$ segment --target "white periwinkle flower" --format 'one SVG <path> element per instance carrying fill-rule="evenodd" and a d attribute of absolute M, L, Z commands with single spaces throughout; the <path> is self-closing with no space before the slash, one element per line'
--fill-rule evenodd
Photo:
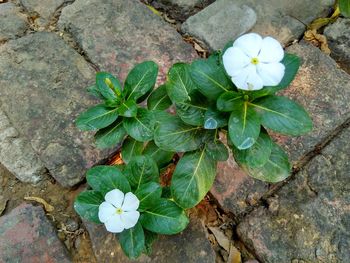
<path fill-rule="evenodd" d="M 99 219 L 105 226 L 108 231 L 114 233 L 119 233 L 126 229 L 131 228 L 135 226 L 139 218 L 140 214 L 137 210 L 140 203 L 137 197 L 133 193 L 129 192 L 124 195 L 124 193 L 118 189 L 114 189 L 105 195 L 105 201 L 99 206 L 99 210 L 98 215 Z"/>
<path fill-rule="evenodd" d="M 284 76 L 285 66 L 281 63 L 280 63 L 284 56 L 284 52 L 280 43 L 272 37 L 267 37 L 263 38 L 259 35 L 255 33 L 248 33 L 240 37 L 234 42 L 232 47 L 228 48 L 223 55 L 223 61 L 224 67 L 227 73 L 231 78 L 233 83 L 237 86 L 238 89 L 247 90 L 259 90 L 263 88 L 263 86 L 274 86 L 278 85 Z"/>

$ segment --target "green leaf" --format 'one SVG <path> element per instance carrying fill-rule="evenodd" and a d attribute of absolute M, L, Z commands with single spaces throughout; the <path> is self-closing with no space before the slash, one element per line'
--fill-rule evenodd
<path fill-rule="evenodd" d="M 155 85 L 158 73 L 158 68 L 157 64 L 152 61 L 145 61 L 135 66 L 129 73 L 126 79 L 124 87 L 125 97 L 126 95 L 127 100 L 131 99 L 136 100 L 144 95 L 152 89 Z"/>
<path fill-rule="evenodd" d="M 170 186 L 166 186 L 162 187 L 162 193 L 161 197 L 167 199 L 172 199 L 171 191 Z"/>
<path fill-rule="evenodd" d="M 191 69 L 190 73 L 193 81 L 198 88 L 198 90 L 208 98 L 212 100 L 216 100 L 223 92 L 228 92 L 231 88 L 231 81 L 227 77 L 223 68 L 220 66 L 217 55 L 213 55 L 207 59 L 201 59 L 194 61 L 191 65 Z"/>
<path fill-rule="evenodd" d="M 205 113 L 204 118 L 204 127 L 205 129 L 209 129 L 211 130 L 227 126 L 228 121 L 228 117 L 226 113 L 220 112 L 213 108 L 209 108 Z"/>
<path fill-rule="evenodd" d="M 350 0 L 339 0 L 339 7 L 341 14 L 345 16 L 346 17 L 350 17 Z"/>
<path fill-rule="evenodd" d="M 228 123 L 229 131 L 229 137 L 233 144 L 240 150 L 248 149 L 250 147 L 255 143 L 259 135 L 260 131 L 260 120 L 259 116 L 251 106 L 250 108 L 247 101 L 235 104 L 229 120 L 229 125 Z"/>
<path fill-rule="evenodd" d="M 145 247 L 145 237 L 143 229 L 140 222 L 138 222 L 133 228 L 127 229 L 118 234 L 118 239 L 120 243 L 122 249 L 126 255 L 128 257 L 131 259 L 135 259 L 140 256 L 143 251 Z"/>
<path fill-rule="evenodd" d="M 115 166 L 96 166 L 88 170 L 87 175 L 87 183 L 91 186 L 93 190 L 100 192 L 103 196 L 110 191 L 114 189 L 118 189 L 124 193 L 130 192 L 131 190 L 129 183 L 125 176 L 121 173 L 120 169 Z"/>
<path fill-rule="evenodd" d="M 124 127 L 129 135 L 135 139 L 136 140 L 143 142 L 148 141 L 153 139 L 155 122 L 153 117 L 153 113 L 152 112 L 147 110 L 148 109 L 139 108 L 138 111 L 137 116 L 133 118 L 125 118 L 123 124 L 124 122 Z"/>
<path fill-rule="evenodd" d="M 228 159 L 229 155 L 228 149 L 227 148 L 222 142 L 217 139 L 216 139 L 206 143 L 206 149 L 208 156 L 210 156 L 213 160 L 218 161 L 225 161 Z"/>
<path fill-rule="evenodd" d="M 96 75 L 96 85 L 99 91 L 103 97 L 107 100 L 118 100 L 122 93 L 122 88 L 120 83 L 119 80 L 109 73 L 105 72 L 98 72 Z"/>
<path fill-rule="evenodd" d="M 144 143 L 143 142 L 139 142 L 130 137 L 128 137 L 123 143 L 122 149 L 121 152 L 122 158 L 125 163 L 128 164 L 132 157 L 141 155 L 144 147 Z"/>
<path fill-rule="evenodd" d="M 123 126 L 122 119 L 117 119 L 116 121 L 107 127 L 100 130 L 94 136 L 97 147 L 102 149 L 116 146 L 118 143 L 122 142 L 122 141 L 126 134 L 126 132 Z"/>
<path fill-rule="evenodd" d="M 101 104 L 91 108 L 79 115 L 79 116 L 76 121 L 76 124 L 79 129 L 86 131 L 91 130 L 95 130 L 107 127 L 109 125 L 115 121 L 118 117 L 117 109 L 113 108 L 108 108 Z"/>
<path fill-rule="evenodd" d="M 136 117 L 138 109 L 136 102 L 133 100 L 129 100 L 125 102 L 123 102 L 121 103 L 118 109 L 119 116 L 120 115 L 126 117 Z"/>
<path fill-rule="evenodd" d="M 189 70 L 190 66 L 184 63 L 175 63 L 170 69 L 167 76 L 167 80 L 166 87 L 168 95 L 172 101 L 172 102 L 177 103 L 187 101 L 191 99 L 189 95 L 196 88 L 193 83 L 190 76 Z"/>
<path fill-rule="evenodd" d="M 169 108 L 172 104 L 172 103 L 167 93 L 166 89 L 166 85 L 162 85 L 153 91 L 148 98 L 147 102 L 147 106 L 149 110 L 165 110 Z"/>
<path fill-rule="evenodd" d="M 312 121 L 309 116 L 307 112 L 298 104 L 291 100 L 285 97 L 279 96 L 267 96 L 249 104 L 256 109 L 261 117 L 261 122 L 263 126 L 270 129 L 283 134 L 289 135 L 296 136 L 307 133 L 312 130 Z"/>
<path fill-rule="evenodd" d="M 154 160 L 148 156 L 142 156 L 137 156 L 132 158 L 127 165 L 124 171 L 131 186 L 133 188 L 136 190 L 143 184 L 150 182 L 159 182 L 159 171 L 157 166 Z"/>
<path fill-rule="evenodd" d="M 152 251 L 152 246 L 154 242 L 158 239 L 158 234 L 155 233 L 144 229 L 145 239 L 145 247 L 143 252 L 148 255 L 151 255 Z"/>
<path fill-rule="evenodd" d="M 245 171 L 247 171 L 249 175 L 257 179 L 267 182 L 274 183 L 282 181 L 288 177 L 289 177 L 291 168 L 289 163 L 287 154 L 283 150 L 283 149 L 276 144 L 272 142 L 272 149 L 271 154 L 269 159 L 264 166 L 255 168 L 253 168 L 243 164 L 242 167 Z"/>
<path fill-rule="evenodd" d="M 148 182 L 150 183 L 142 184 L 135 193 L 135 194 L 138 198 L 140 202 L 140 204 L 138 210 L 141 212 L 146 210 L 152 207 L 154 202 L 161 198 L 162 190 L 162 189 L 158 183 L 152 182 Z"/>
<path fill-rule="evenodd" d="M 239 150 L 235 147 L 233 146 L 232 148 L 234 157 L 236 161 L 240 164 L 244 164 L 252 168 L 260 167 L 264 166 L 269 159 L 271 154 L 272 141 L 270 137 L 267 133 L 266 131 L 261 131 L 259 137 L 254 145 L 248 149 L 244 150 Z"/>
<path fill-rule="evenodd" d="M 195 150 L 199 148 L 202 144 L 202 140 L 205 130 L 200 127 L 196 127 L 185 124 L 181 119 L 175 116 L 169 116 L 168 118 L 164 118 L 160 124 L 156 129 L 154 138 L 156 145 L 162 149 L 167 151 L 180 152 L 185 152 Z"/>
<path fill-rule="evenodd" d="M 158 167 L 163 167 L 171 162 L 175 153 L 173 152 L 165 151 L 159 148 L 154 142 L 155 141 L 152 141 L 148 143 L 143 152 L 144 155 L 147 155 L 151 157 L 157 163 Z"/>
<path fill-rule="evenodd" d="M 218 110 L 226 112 L 230 112 L 233 110 L 234 110 L 236 104 L 241 103 L 243 100 L 243 94 L 234 91 L 230 91 L 221 94 L 217 101 L 217 106 Z"/>
<path fill-rule="evenodd" d="M 184 210 L 179 207 L 173 202 L 169 200 L 165 199 L 158 199 L 158 201 L 154 203 L 152 208 L 148 210 L 141 214 L 140 221 L 143 227 L 148 230 L 156 233 L 163 234 L 167 235 L 176 234 L 184 230 L 188 224 L 189 220 L 185 214 Z"/>
<path fill-rule="evenodd" d="M 89 86 L 87 89 L 88 93 L 97 98 L 104 100 L 104 98 L 98 89 L 96 85 L 91 85 L 93 86 Z"/>
<path fill-rule="evenodd" d="M 216 172 L 216 163 L 213 159 L 208 156 L 207 152 L 204 148 L 203 150 L 189 153 L 186 153 L 180 160 L 177 165 L 172 177 L 171 185 L 171 189 L 172 195 L 176 203 L 183 208 L 191 208 L 198 204 L 204 197 L 211 188 L 215 178 Z"/>
<path fill-rule="evenodd" d="M 77 213 L 83 218 L 89 221 L 91 221 L 95 223 L 101 223 L 98 217 L 98 213 L 100 204 L 104 202 L 104 198 L 100 192 L 94 191 L 84 191 L 79 194 L 75 200 L 74 204 L 74 208 Z"/>

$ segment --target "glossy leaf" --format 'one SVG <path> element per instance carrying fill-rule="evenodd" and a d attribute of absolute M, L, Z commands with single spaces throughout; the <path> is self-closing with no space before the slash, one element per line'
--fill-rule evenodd
<path fill-rule="evenodd" d="M 120 83 L 119 80 L 109 73 L 105 72 L 98 72 L 96 75 L 96 85 L 99 91 L 103 97 L 107 100 L 111 100 L 111 101 L 119 99 L 122 93 L 122 88 Z"/>
<path fill-rule="evenodd" d="M 188 224 L 189 220 L 185 214 L 184 210 L 179 207 L 173 202 L 169 200 L 165 199 L 159 199 L 154 204 L 151 209 L 148 210 L 141 214 L 140 221 L 143 227 L 148 230 L 156 233 L 163 234 L 167 235 L 176 234 L 184 230 Z"/>
<path fill-rule="evenodd" d="M 154 182 L 148 182 L 150 183 L 142 184 L 135 193 L 135 194 L 138 198 L 140 202 L 140 204 L 138 210 L 142 212 L 152 207 L 153 203 L 157 201 L 157 200 L 161 198 L 162 190 L 162 189 L 158 183 Z"/>
<path fill-rule="evenodd" d="M 342 15 L 344 15 L 344 16 L 349 18 L 350 16 L 350 0 L 339 0 L 339 8 Z"/>
<path fill-rule="evenodd" d="M 79 115 L 79 116 L 76 121 L 76 124 L 79 129 L 86 131 L 91 130 L 95 130 L 99 129 L 104 128 L 113 123 L 118 117 L 117 109 L 113 108 L 108 108 L 101 104 L 91 108 Z"/>
<path fill-rule="evenodd" d="M 122 141 L 126 134 L 126 131 L 123 126 L 122 119 L 117 119 L 116 121 L 107 127 L 100 130 L 95 134 L 95 142 L 97 146 L 97 147 L 102 149 L 116 146 L 118 143 L 122 142 Z"/>
<path fill-rule="evenodd" d="M 147 155 L 151 157 L 157 163 L 158 167 L 163 167 L 171 162 L 175 153 L 173 152 L 165 151 L 159 148 L 154 142 L 155 141 L 152 141 L 148 143 L 143 152 L 144 155 Z"/>
<path fill-rule="evenodd" d="M 152 61 L 146 61 L 137 65 L 131 70 L 126 79 L 124 87 L 125 97 L 126 95 L 127 101 L 131 99 L 136 100 L 144 95 L 152 89 L 155 85 L 158 73 L 158 68 L 157 64 Z"/>
<path fill-rule="evenodd" d="M 143 251 L 145 247 L 145 237 L 143 229 L 140 222 L 138 222 L 133 228 L 127 229 L 118 234 L 118 239 L 122 249 L 127 256 L 131 259 L 135 259 L 140 256 Z"/>
<path fill-rule="evenodd" d="M 92 222 L 97 223 L 101 223 L 98 217 L 98 213 L 100 204 L 104 202 L 104 198 L 100 192 L 89 190 L 91 191 L 84 191 L 79 194 L 75 200 L 74 204 L 74 208 L 77 213 L 83 218 Z"/>
<path fill-rule="evenodd" d="M 211 130 L 227 126 L 228 122 L 228 118 L 227 114 L 223 112 L 219 112 L 218 110 L 211 108 L 210 108 L 205 112 L 204 119 L 204 128 L 207 129 L 211 129 Z"/>
<path fill-rule="evenodd" d="M 124 122 L 124 127 L 129 135 L 135 139 L 136 140 L 143 142 L 148 141 L 153 139 L 155 121 L 154 120 L 152 112 L 147 110 L 147 109 L 140 108 L 139 107 L 137 116 L 133 118 L 125 118 L 123 124 Z"/>
<path fill-rule="evenodd" d="M 243 100 L 243 95 L 244 94 L 233 91 L 229 91 L 229 92 L 222 93 L 219 97 L 217 101 L 217 106 L 218 110 L 226 112 L 230 112 L 235 109 L 235 105 L 241 103 Z"/>
<path fill-rule="evenodd" d="M 118 111 L 119 115 L 126 117 L 135 117 L 137 114 L 138 108 L 136 102 L 133 100 L 127 100 L 129 101 L 121 102 L 119 108 L 118 106 Z"/>
<path fill-rule="evenodd" d="M 152 246 L 154 242 L 158 239 L 158 234 L 155 233 L 144 229 L 145 239 L 145 247 L 143 252 L 148 255 L 151 255 L 152 251 Z"/>
<path fill-rule="evenodd" d="M 189 153 L 186 153 L 180 160 L 177 165 L 172 177 L 171 185 L 171 189 L 172 195 L 176 203 L 183 208 L 191 208 L 198 204 L 204 197 L 210 189 L 214 181 L 216 173 L 216 163 L 213 159 L 208 156 L 207 152 L 204 148 L 203 150 Z"/>
<path fill-rule="evenodd" d="M 172 103 L 167 93 L 165 85 L 162 85 L 153 91 L 148 98 L 147 102 L 147 106 L 149 110 L 165 110 L 169 108 L 172 104 Z"/>
<path fill-rule="evenodd" d="M 133 157 L 141 155 L 144 147 L 144 143 L 142 142 L 137 141 L 134 139 L 130 137 L 128 137 L 123 143 L 122 150 L 121 148 L 121 153 L 123 161 L 127 164 L 131 159 Z"/>
<path fill-rule="evenodd" d="M 206 143 L 206 149 L 208 156 L 217 161 L 225 161 L 228 159 L 229 155 L 228 149 L 227 148 L 221 141 L 216 139 L 217 140 L 213 140 Z"/>

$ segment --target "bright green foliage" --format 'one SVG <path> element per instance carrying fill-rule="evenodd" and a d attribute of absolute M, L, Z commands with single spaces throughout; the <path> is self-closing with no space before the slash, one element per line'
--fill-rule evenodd
<path fill-rule="evenodd" d="M 345 16 L 346 17 L 350 17 L 350 0 L 339 0 L 339 7 L 341 14 Z"/>
<path fill-rule="evenodd" d="M 118 239 L 125 254 L 131 259 L 135 259 L 141 255 L 145 248 L 145 238 L 144 231 L 142 227 L 140 222 L 138 222 L 133 228 L 127 229 L 122 232 L 118 235 Z"/>

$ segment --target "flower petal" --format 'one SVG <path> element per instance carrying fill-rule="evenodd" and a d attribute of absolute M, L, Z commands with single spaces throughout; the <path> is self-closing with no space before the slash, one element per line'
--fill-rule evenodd
<path fill-rule="evenodd" d="M 233 76 L 237 75 L 238 72 L 243 68 L 249 65 L 251 58 L 248 57 L 240 48 L 236 47 L 231 47 L 227 49 L 223 55 L 223 64 L 226 71 L 228 75 Z"/>
<path fill-rule="evenodd" d="M 131 211 L 127 212 L 123 212 L 120 216 L 122 221 L 124 225 L 124 228 L 127 229 L 134 227 L 137 223 L 140 216 L 140 213 L 137 211 Z"/>
<path fill-rule="evenodd" d="M 281 63 L 259 63 L 257 66 L 257 72 L 260 77 L 261 77 L 264 86 L 274 86 L 278 85 L 281 81 L 285 73 L 285 66 Z"/>
<path fill-rule="evenodd" d="M 233 77 L 232 78 L 233 83 L 235 84 L 238 89 L 247 90 L 258 90 L 263 88 L 263 82 L 259 75 L 257 74 L 256 70 L 256 66 L 252 65 L 250 65 L 242 70 L 237 76 Z"/>
<path fill-rule="evenodd" d="M 102 223 L 104 223 L 111 217 L 116 213 L 116 208 L 111 204 L 107 202 L 103 202 L 99 207 L 98 215 L 99 219 Z"/>
<path fill-rule="evenodd" d="M 275 39 L 271 37 L 265 37 L 262 41 L 261 49 L 258 58 L 260 62 L 279 62 L 283 59 L 284 55 L 284 51 L 280 43 Z"/>
<path fill-rule="evenodd" d="M 114 214 L 113 216 L 108 219 L 105 223 L 105 228 L 106 226 L 107 231 L 114 233 L 119 233 L 123 231 L 125 229 L 123 221 L 121 220 L 121 216 L 117 214 Z"/>
<path fill-rule="evenodd" d="M 140 201 L 139 200 L 133 193 L 129 192 L 125 194 L 124 203 L 123 201 L 122 210 L 125 211 L 134 211 L 138 209 Z"/>
<path fill-rule="evenodd" d="M 112 204 L 113 205 L 117 208 L 121 208 L 124 198 L 124 193 L 118 189 L 115 189 L 109 192 L 105 195 L 105 201 Z"/>
<path fill-rule="evenodd" d="M 262 37 L 259 35 L 255 33 L 247 33 L 249 34 L 245 34 L 240 37 L 233 43 L 233 47 L 236 47 L 242 50 L 247 55 L 251 58 L 256 57 L 257 57 L 261 48 L 262 41 Z"/>

